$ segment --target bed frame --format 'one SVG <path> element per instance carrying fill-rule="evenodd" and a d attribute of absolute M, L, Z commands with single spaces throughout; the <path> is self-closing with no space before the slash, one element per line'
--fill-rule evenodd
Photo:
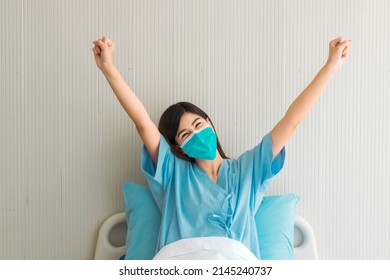
<path fill-rule="evenodd" d="M 99 231 L 96 249 L 94 259 L 99 260 L 119 260 L 121 256 L 125 255 L 126 251 L 126 245 L 120 246 L 114 246 L 110 240 L 110 233 L 113 228 L 121 224 L 126 223 L 126 217 L 124 211 L 110 216 L 102 225 Z M 302 216 L 296 215 L 295 217 L 294 240 L 294 260 L 308 260 L 319 259 L 317 249 L 314 233 L 310 224 Z"/>

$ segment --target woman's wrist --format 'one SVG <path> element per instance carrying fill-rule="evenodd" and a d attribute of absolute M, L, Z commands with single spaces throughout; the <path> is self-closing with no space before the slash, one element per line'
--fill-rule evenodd
<path fill-rule="evenodd" d="M 322 70 L 327 73 L 332 75 L 336 73 L 339 69 L 340 67 L 336 64 L 332 63 L 328 61 L 329 62 L 326 62 L 324 66 L 323 66 L 321 70 Z"/>
<path fill-rule="evenodd" d="M 106 77 L 109 77 L 113 75 L 117 70 L 114 64 L 112 63 L 105 63 L 100 70 L 101 70 Z"/>

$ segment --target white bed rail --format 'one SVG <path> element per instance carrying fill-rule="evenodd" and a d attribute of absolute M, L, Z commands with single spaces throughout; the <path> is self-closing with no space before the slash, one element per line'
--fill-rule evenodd
<path fill-rule="evenodd" d="M 308 221 L 301 216 L 295 214 L 294 243 L 294 260 L 315 260 L 319 259 L 316 243 L 315 236 L 312 228 Z"/>
<path fill-rule="evenodd" d="M 113 215 L 104 221 L 99 231 L 96 249 L 94 259 L 99 260 L 117 260 L 126 253 L 126 245 L 120 246 L 114 246 L 110 240 L 110 231 L 116 226 L 126 222 L 126 217 L 124 211 Z M 315 236 L 311 226 L 302 216 L 296 215 L 295 218 L 294 241 L 294 260 L 308 260 L 319 259 L 316 244 Z"/>
<path fill-rule="evenodd" d="M 115 246 L 111 243 L 110 238 L 110 233 L 113 228 L 119 224 L 126 223 L 126 219 L 125 212 L 121 212 L 113 215 L 104 221 L 99 231 L 98 236 L 97 244 L 94 259 L 97 260 L 119 260 L 120 257 L 126 254 L 126 245 L 120 246 Z"/>

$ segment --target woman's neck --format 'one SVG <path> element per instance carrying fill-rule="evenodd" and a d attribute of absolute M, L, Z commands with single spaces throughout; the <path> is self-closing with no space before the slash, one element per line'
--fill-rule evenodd
<path fill-rule="evenodd" d="M 223 161 L 223 159 L 219 153 L 218 151 L 216 157 L 214 160 L 196 160 L 196 162 L 198 165 L 210 178 L 212 180 L 216 183 L 217 183 L 219 169 Z"/>

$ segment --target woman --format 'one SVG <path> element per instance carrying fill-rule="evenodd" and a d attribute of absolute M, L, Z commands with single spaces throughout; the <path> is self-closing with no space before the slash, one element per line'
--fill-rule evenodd
<path fill-rule="evenodd" d="M 349 52 L 350 41 L 340 37 L 329 42 L 329 58 L 313 80 L 293 102 L 284 116 L 268 134 L 264 136 L 260 144 L 235 159 L 228 159 L 223 152 L 211 120 L 205 112 L 189 102 L 180 102 L 169 107 L 161 117 L 158 128 L 151 120 L 144 106 L 123 79 L 113 62 L 114 43 L 106 36 L 94 42 L 93 51 L 98 68 L 102 71 L 121 104 L 133 121 L 144 144 L 142 155 L 142 168 L 155 200 L 161 211 L 162 217 L 159 238 L 156 251 L 159 251 L 160 258 L 168 258 L 162 252 L 184 240 L 192 240 L 185 245 L 192 247 L 194 253 L 190 258 L 260 258 L 254 217 L 272 177 L 282 169 L 285 155 L 285 145 L 343 63 Z M 209 254 L 221 247 L 220 240 L 228 255 L 217 256 Z M 207 250 L 198 249 L 206 244 Z"/>

